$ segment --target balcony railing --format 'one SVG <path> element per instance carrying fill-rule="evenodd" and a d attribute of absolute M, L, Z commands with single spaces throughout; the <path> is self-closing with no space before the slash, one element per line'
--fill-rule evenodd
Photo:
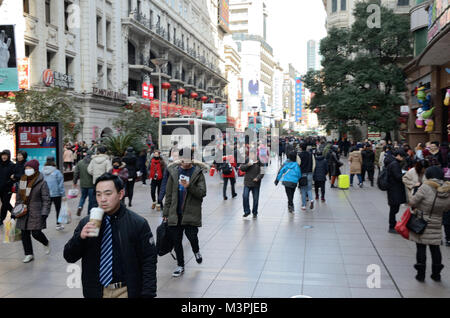
<path fill-rule="evenodd" d="M 165 29 L 159 24 L 152 24 L 150 19 L 146 17 L 146 15 L 141 13 L 137 11 L 129 11 L 129 18 L 134 19 L 137 23 L 158 35 L 162 38 L 172 43 L 172 42 L 169 36 L 169 32 Z M 198 54 L 193 48 L 189 48 L 181 39 L 173 39 L 173 44 L 180 49 L 189 55 L 193 58 L 199 61 L 206 66 L 222 76 L 224 76 L 218 67 L 212 63 L 207 61 L 205 56 Z"/>

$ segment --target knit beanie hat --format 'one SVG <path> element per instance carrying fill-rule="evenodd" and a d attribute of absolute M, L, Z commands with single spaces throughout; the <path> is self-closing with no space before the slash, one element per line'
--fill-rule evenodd
<path fill-rule="evenodd" d="M 32 168 L 36 171 L 39 171 L 39 161 L 38 161 L 35 159 L 28 161 L 25 165 L 25 169 L 26 167 L 30 167 Z"/>

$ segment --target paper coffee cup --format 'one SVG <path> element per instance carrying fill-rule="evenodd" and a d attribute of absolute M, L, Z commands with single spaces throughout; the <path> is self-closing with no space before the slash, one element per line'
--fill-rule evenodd
<path fill-rule="evenodd" d="M 104 210 L 100 208 L 96 207 L 97 208 L 92 208 L 90 212 L 90 222 L 94 223 L 96 227 L 95 231 L 92 231 L 90 235 L 88 236 L 93 237 L 98 237 L 99 235 L 101 225 L 104 213 Z"/>

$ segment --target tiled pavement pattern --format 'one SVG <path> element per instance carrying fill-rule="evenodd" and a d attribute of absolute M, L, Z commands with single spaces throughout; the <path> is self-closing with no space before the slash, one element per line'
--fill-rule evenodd
<path fill-rule="evenodd" d="M 346 190 L 330 189 L 327 182 L 326 203 L 318 202 L 313 210 L 301 211 L 299 190 L 295 195 L 295 214 L 288 214 L 285 191 L 281 184 L 276 188 L 273 183 L 277 166 L 275 160 L 263 180 L 258 219 L 242 219 L 242 200 L 243 178 L 239 178 L 237 186 L 238 198 L 222 201 L 222 185 L 217 175 L 213 177 L 207 176 L 208 193 L 203 205 L 203 226 L 199 232 L 200 246 L 204 261 L 201 265 L 196 263 L 188 241 L 184 237 L 186 268 L 185 274 L 179 278 L 172 278 L 171 274 L 177 263 L 168 255 L 158 259 L 158 297 L 290 297 L 296 295 L 307 295 L 313 297 L 393 297 L 450 297 L 450 248 L 442 246 L 444 268 L 441 283 L 436 283 L 429 278 L 431 267 L 428 263 L 426 283 L 419 283 L 414 279 L 415 245 L 399 236 L 387 233 L 388 215 L 386 193 L 370 187 Z M 34 240 L 35 260 L 28 264 L 22 264 L 23 252 L 21 242 L 6 244 L 0 243 L 0 297 L 82 297 L 81 289 L 67 288 L 67 265 L 62 256 L 63 248 L 78 223 L 78 217 L 61 232 L 56 231 L 54 226 L 55 214 L 53 209 L 48 220 L 49 227 L 45 232 L 51 241 L 52 251 L 49 256 L 45 255 L 42 246 Z M 148 220 L 154 233 L 161 220 L 160 212 L 151 211 L 150 187 L 137 183 L 133 209 Z M 381 288 L 367 288 L 367 267 L 371 264 L 379 265 L 381 272 Z M 70 206 L 74 212 L 78 201 L 70 200 Z"/>

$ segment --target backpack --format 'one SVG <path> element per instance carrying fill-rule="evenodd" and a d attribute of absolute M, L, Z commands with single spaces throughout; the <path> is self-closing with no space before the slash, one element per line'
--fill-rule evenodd
<path fill-rule="evenodd" d="M 222 171 L 224 175 L 228 175 L 232 173 L 232 168 L 230 164 L 231 163 L 224 163 L 222 170 Z"/>
<path fill-rule="evenodd" d="M 379 175 L 377 182 L 378 188 L 383 191 L 387 191 L 390 188 L 389 179 L 387 168 L 384 168 Z"/>

